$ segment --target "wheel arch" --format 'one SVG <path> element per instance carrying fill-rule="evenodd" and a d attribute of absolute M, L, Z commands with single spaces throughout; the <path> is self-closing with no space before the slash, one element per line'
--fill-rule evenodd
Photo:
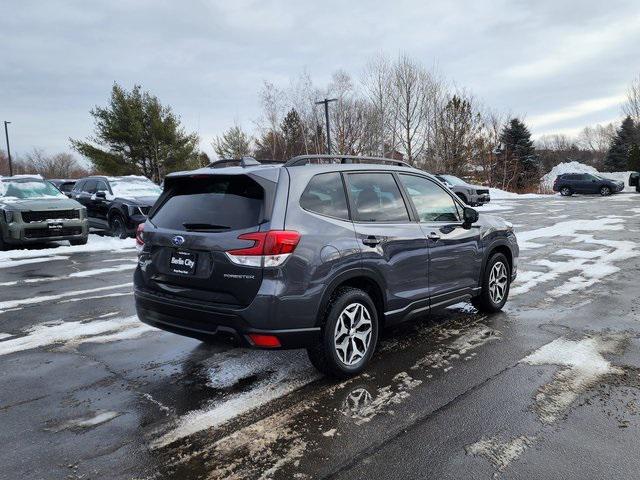
<path fill-rule="evenodd" d="M 488 262 L 491 257 L 492 256 L 497 253 L 501 253 L 505 255 L 509 264 L 510 275 L 513 271 L 514 256 L 510 246 L 506 241 L 500 240 L 491 244 L 485 251 L 486 252 L 484 256 L 482 265 L 481 274 L 479 280 L 479 285 L 481 285 L 484 277 L 484 273 Z"/>
<path fill-rule="evenodd" d="M 324 322 L 324 315 L 333 294 L 341 287 L 349 287 L 358 288 L 368 293 L 375 305 L 378 316 L 379 327 L 381 328 L 384 323 L 384 312 L 386 308 L 386 299 L 384 281 L 379 275 L 372 271 L 364 269 L 355 269 L 341 273 L 328 285 L 323 294 L 318 313 L 316 323 L 317 326 L 322 326 Z"/>

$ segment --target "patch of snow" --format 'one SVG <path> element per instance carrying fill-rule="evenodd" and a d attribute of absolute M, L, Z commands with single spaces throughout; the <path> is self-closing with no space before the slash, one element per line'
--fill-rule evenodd
<path fill-rule="evenodd" d="M 0 269 L 14 267 L 22 265 L 32 264 L 37 263 L 57 261 L 63 260 L 67 260 L 70 258 L 67 256 L 53 255 L 44 257 L 24 258 L 25 259 L 4 261 L 1 258 L 1 254 L 7 252 L 0 252 Z"/>
<path fill-rule="evenodd" d="M 511 199 L 515 200 L 522 199 L 548 198 L 548 195 L 536 194 L 531 193 L 529 194 L 520 194 L 499 189 L 495 188 L 489 188 L 490 196 L 492 202 L 495 199 Z"/>
<path fill-rule="evenodd" d="M 58 303 L 72 303 L 81 301 L 97 299 L 112 298 L 127 296 L 133 295 L 133 292 L 124 292 L 120 293 L 114 293 L 103 295 L 89 296 L 78 298 L 73 298 L 65 300 L 62 300 Z"/>
<path fill-rule="evenodd" d="M 94 276 L 106 273 L 118 272 L 122 271 L 131 270 L 136 268 L 136 264 L 125 264 L 112 267 L 103 268 L 99 269 L 88 270 L 76 272 L 69 274 L 69 277 L 73 278 L 80 277 L 87 277 Z"/>
<path fill-rule="evenodd" d="M 10 339 L 0 342 L 0 356 L 38 348 L 55 346 L 61 348 L 70 348 L 85 343 L 104 343 L 123 339 L 135 338 L 149 331 L 158 331 L 153 328 L 141 323 L 136 316 L 130 316 L 111 319 L 85 322 L 79 321 L 49 323 L 38 325 L 26 330 L 25 335 L 18 337 L 14 336 Z"/>
<path fill-rule="evenodd" d="M 151 442 L 151 448 L 155 449 L 163 447 L 201 431 L 219 426 L 238 416 L 248 412 L 296 390 L 319 378 L 320 374 L 310 366 L 305 355 L 298 351 L 278 351 L 236 350 L 227 353 L 212 369 L 210 375 L 212 384 L 220 386 L 232 385 L 233 377 L 237 381 L 253 373 L 269 372 L 269 376 L 256 382 L 249 390 L 230 395 L 221 400 L 214 401 L 211 405 L 188 413 L 180 419 L 175 426 L 158 438 Z"/>
<path fill-rule="evenodd" d="M 604 376 L 610 374 L 621 374 L 622 370 L 611 365 L 609 361 L 604 358 L 603 354 L 619 353 L 627 337 L 621 334 L 586 337 L 577 341 L 564 338 L 559 338 L 543 346 L 520 361 L 532 365 L 557 365 L 562 367 L 550 383 L 541 387 L 535 398 L 537 412 L 542 422 L 549 424 L 555 422 L 570 406 L 579 396 L 593 386 Z"/>
<path fill-rule="evenodd" d="M 89 253 L 103 251 L 122 251 L 135 249 L 135 239 L 122 239 L 90 234 L 87 244 L 74 246 L 58 245 L 50 248 L 34 250 L 35 249 L 25 249 L 0 252 L 0 269 L 17 265 L 16 261 L 21 261 L 25 259 L 40 259 L 37 261 L 50 261 L 53 256 L 67 255 L 78 253 Z"/>
<path fill-rule="evenodd" d="M 32 297 L 23 299 L 11 300 L 0 302 L 0 314 L 10 309 L 22 308 L 26 306 L 58 300 L 69 297 L 75 297 L 91 293 L 128 287 L 132 287 L 132 282 L 122 284 L 107 286 L 90 289 L 71 291 L 53 295 L 48 295 L 36 297 Z"/>
<path fill-rule="evenodd" d="M 533 439 L 526 436 L 520 436 L 507 441 L 503 441 L 496 437 L 481 440 L 464 448 L 467 454 L 484 457 L 494 465 L 498 471 L 504 471 L 512 462 L 520 457 L 528 447 L 532 445 Z"/>
<path fill-rule="evenodd" d="M 563 236 L 574 236 L 578 232 L 605 231 L 618 231 L 624 229 L 624 218 L 616 216 L 604 217 L 606 218 L 587 220 L 573 220 L 557 223 L 550 226 L 528 231 L 518 232 L 516 235 L 521 250 L 541 247 L 543 245 L 536 243 L 530 241 L 541 238 L 549 238 Z"/>

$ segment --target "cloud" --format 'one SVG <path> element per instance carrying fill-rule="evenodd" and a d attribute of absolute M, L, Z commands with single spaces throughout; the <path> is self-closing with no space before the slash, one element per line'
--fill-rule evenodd
<path fill-rule="evenodd" d="M 560 109 L 528 117 L 527 122 L 531 128 L 538 129 L 541 127 L 556 124 L 568 120 L 578 119 L 594 113 L 620 106 L 625 100 L 625 94 L 620 94 L 612 96 L 582 101 Z"/>

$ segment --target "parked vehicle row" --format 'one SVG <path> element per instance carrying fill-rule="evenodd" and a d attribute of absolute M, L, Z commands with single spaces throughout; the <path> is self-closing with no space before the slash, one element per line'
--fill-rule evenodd
<path fill-rule="evenodd" d="M 141 321 L 168 331 L 207 341 L 224 336 L 242 345 L 259 348 L 305 348 L 313 365 L 326 374 L 343 377 L 361 372 L 373 354 L 380 329 L 467 299 L 484 312 L 498 312 L 507 300 L 511 281 L 515 278 L 519 249 L 511 225 L 495 216 L 480 215 L 433 176 L 395 160 L 354 157 L 301 156 L 280 165 L 262 165 L 252 159 L 224 168 L 206 168 L 167 175 L 163 192 L 150 213 L 147 222 L 139 227 L 139 263 L 134 275 L 136 310 Z"/>
<path fill-rule="evenodd" d="M 65 180 L 61 179 L 45 180 L 40 175 L 19 175 L 11 177 L 0 177 L 0 249 L 45 242 L 67 240 L 73 245 L 86 244 L 90 227 L 123 238 L 134 235 L 137 226 L 145 221 L 149 211 L 161 192 L 160 188 L 145 177 L 139 176 L 109 177 L 101 176 L 89 177 L 77 180 Z"/>
<path fill-rule="evenodd" d="M 86 244 L 88 235 L 87 210 L 77 202 L 68 198 L 50 183 L 44 180 L 40 176 L 26 175 L 9 177 L 0 177 L 0 250 L 19 245 L 38 243 L 45 241 L 67 240 L 73 245 Z"/>

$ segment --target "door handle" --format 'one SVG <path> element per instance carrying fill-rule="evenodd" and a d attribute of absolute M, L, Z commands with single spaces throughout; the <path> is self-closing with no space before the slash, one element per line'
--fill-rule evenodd
<path fill-rule="evenodd" d="M 435 241 L 437 241 L 441 238 L 438 234 L 434 232 L 430 232 L 428 235 L 428 239 Z"/>
<path fill-rule="evenodd" d="M 363 240 L 363 244 L 372 247 L 374 247 L 381 243 L 381 239 L 379 237 L 373 236 L 369 236 L 364 239 Z"/>

